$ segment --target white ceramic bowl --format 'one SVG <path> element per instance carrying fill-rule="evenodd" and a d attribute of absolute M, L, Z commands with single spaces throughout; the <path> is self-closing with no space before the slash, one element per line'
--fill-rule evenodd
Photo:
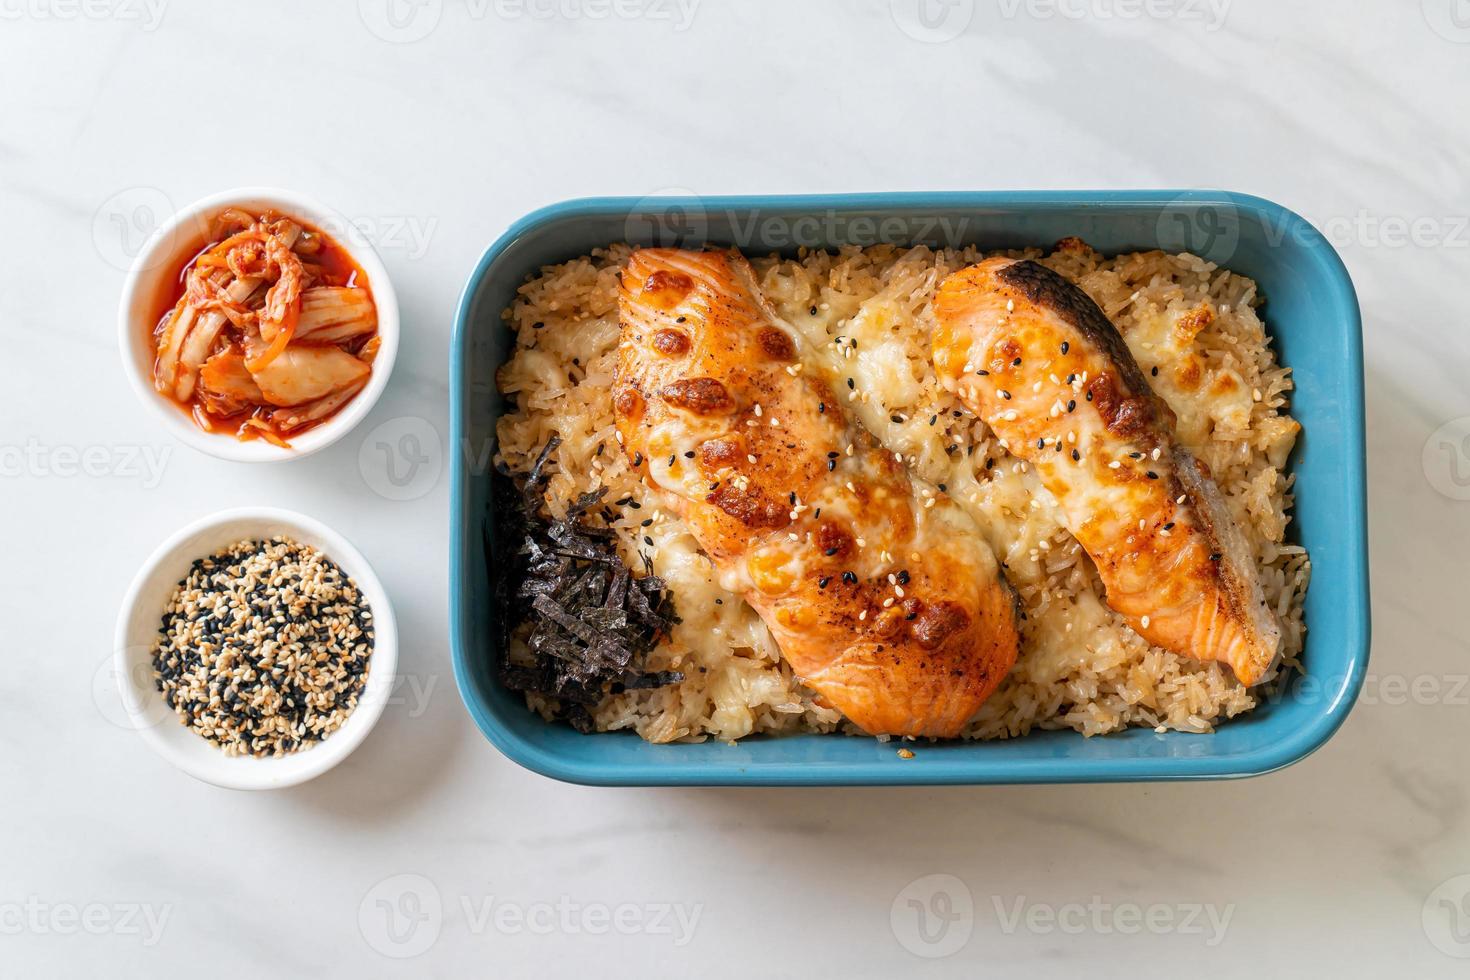
<path fill-rule="evenodd" d="M 380 716 L 394 685 L 397 655 L 396 624 L 388 596 L 365 558 L 342 536 L 314 519 L 286 510 L 271 508 L 243 508 L 221 511 L 181 529 L 156 549 L 136 576 L 124 600 L 116 630 L 114 667 L 128 721 L 154 750 L 177 767 L 200 780 L 231 789 L 265 789 L 286 787 L 309 780 L 335 766 L 361 743 Z M 283 534 L 320 550 L 356 582 L 373 614 L 375 637 L 369 668 L 360 701 L 338 730 L 306 749 L 281 757 L 227 756 L 219 747 L 185 727 L 154 685 L 151 655 L 168 599 L 193 562 L 244 538 L 262 539 Z"/>
<path fill-rule="evenodd" d="M 135 391 L 162 424 L 185 444 L 222 459 L 252 462 L 280 461 L 305 457 L 336 442 L 368 414 L 386 386 L 396 358 L 400 334 L 399 312 L 395 293 L 382 261 L 362 233 L 340 214 L 302 195 L 272 188 L 240 188 L 209 196 L 179 211 L 150 236 L 129 271 L 119 307 L 120 346 L 124 369 Z M 166 278 L 176 276 L 213 216 L 233 205 L 254 213 L 268 208 L 302 220 L 331 235 L 348 252 L 366 274 L 377 310 L 380 345 L 367 386 L 326 422 L 289 439 L 292 447 L 286 450 L 259 439 L 243 442 L 226 433 L 209 433 L 198 428 L 187 413 L 153 388 L 152 374 L 155 352 L 151 334 L 159 311 L 154 306 Z"/>

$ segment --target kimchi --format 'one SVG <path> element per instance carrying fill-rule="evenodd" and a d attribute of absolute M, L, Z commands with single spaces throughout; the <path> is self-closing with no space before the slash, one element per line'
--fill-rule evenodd
<path fill-rule="evenodd" d="M 231 207 L 211 220 L 206 240 L 172 281 L 153 332 L 157 351 L 153 371 L 154 388 L 189 412 L 199 428 L 246 440 L 260 438 L 287 449 L 291 438 L 329 419 L 366 386 L 380 342 L 376 309 L 368 279 L 339 242 L 306 223 L 270 210 L 258 214 Z"/>

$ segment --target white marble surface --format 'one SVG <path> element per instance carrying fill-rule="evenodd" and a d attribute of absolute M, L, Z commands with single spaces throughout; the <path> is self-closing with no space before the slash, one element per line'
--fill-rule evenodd
<path fill-rule="evenodd" d="M 152 0 L 0 0 L 0 509 L 5 560 L 0 568 L 0 975 L 11 977 L 630 975 L 792 976 L 806 963 L 846 975 L 1160 975 L 1177 963 L 1216 975 L 1465 976 L 1470 930 L 1470 873 L 1464 551 L 1470 524 L 1464 284 L 1470 273 L 1469 5 L 1457 0 L 1381 4 L 1076 0 L 1061 3 L 954 0 L 927 29 L 900 3 L 695 3 L 681 8 L 645 0 L 405 3 L 390 22 L 386 0 L 309 4 Z M 529 208 L 585 193 L 1222 186 L 1276 198 L 1330 230 L 1356 280 L 1366 321 L 1375 639 L 1370 688 L 1343 730 L 1313 758 L 1277 775 L 1229 784 L 823 791 L 611 791 L 562 785 L 520 770 L 482 740 L 452 690 L 446 635 L 447 479 L 407 502 L 383 498 L 358 452 L 372 426 L 413 416 L 446 433 L 449 323 L 461 283 L 485 245 Z M 313 784 L 276 794 L 237 795 L 191 781 L 118 726 L 107 673 L 116 607 L 138 562 L 178 524 L 220 506 L 284 504 L 323 518 L 359 543 L 395 595 L 410 686 L 354 758 Z M 113 324 L 124 259 L 154 216 L 213 191 L 250 182 L 298 188 L 369 224 L 399 288 L 406 336 L 394 379 L 366 426 L 329 451 L 294 465 L 249 469 L 171 445 L 120 376 Z M 973 898 L 973 914 L 927 946 L 914 930 L 910 897 L 943 912 L 932 873 L 953 874 Z M 1386 679 L 1419 680 L 1422 697 L 1402 699 Z M 1444 899 L 1462 902 L 1457 943 Z"/>

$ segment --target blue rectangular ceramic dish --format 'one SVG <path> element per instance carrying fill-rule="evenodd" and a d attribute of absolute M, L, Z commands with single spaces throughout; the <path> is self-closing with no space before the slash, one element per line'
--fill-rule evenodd
<path fill-rule="evenodd" d="M 1369 640 L 1361 325 L 1354 289 L 1337 253 L 1305 220 L 1268 200 L 1209 191 L 1070 191 L 827 195 L 791 197 L 593 199 L 565 202 L 533 212 L 513 225 L 483 256 L 462 293 L 451 353 L 452 476 L 450 598 L 452 657 L 459 690 L 479 729 L 506 755 L 538 773 L 579 783 L 621 785 L 904 785 L 1163 780 L 1236 777 L 1264 773 L 1298 761 L 1322 745 L 1340 727 L 1357 696 L 1366 668 Z M 1263 313 L 1283 362 L 1294 369 L 1292 412 L 1305 428 L 1293 460 L 1296 506 L 1292 533 L 1312 554 L 1313 575 L 1305 606 L 1307 680 L 1208 736 L 1138 729 L 1089 739 L 1070 732 L 1044 732 L 1009 741 L 926 745 L 909 761 L 873 739 L 817 735 L 653 746 L 628 733 L 585 735 L 541 719 L 496 681 L 497 615 L 488 569 L 504 564 L 486 553 L 490 476 L 487 461 L 502 403 L 493 378 L 511 343 L 500 316 L 529 272 L 616 241 L 683 246 L 736 245 L 751 254 L 882 241 L 987 247 L 1048 246 L 1075 235 L 1107 254 L 1150 248 L 1195 252 L 1256 280 L 1268 299 Z"/>

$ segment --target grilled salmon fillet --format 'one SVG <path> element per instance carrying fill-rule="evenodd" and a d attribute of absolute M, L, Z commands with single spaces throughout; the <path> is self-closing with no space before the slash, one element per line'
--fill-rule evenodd
<path fill-rule="evenodd" d="M 612 399 L 623 449 L 647 485 L 665 492 L 729 587 L 741 593 L 767 624 L 793 671 L 831 705 L 869 734 L 954 737 L 1006 675 L 1018 654 L 1014 599 L 971 518 L 944 496 L 916 489 L 905 469 L 849 419 L 830 386 L 804 370 L 801 342 L 762 298 L 749 264 L 738 253 L 645 249 L 635 253 L 622 274 L 619 306 L 622 330 Z"/>
<path fill-rule="evenodd" d="M 1270 674 L 1279 652 L 1280 629 L 1264 600 L 1250 546 L 1234 522 L 1206 467 L 1174 441 L 1174 414 L 1153 391 L 1113 323 L 1080 288 L 1035 261 L 994 258 L 951 274 L 941 285 L 935 299 L 934 361 L 941 382 L 990 425 L 1009 452 L 1033 464 L 1044 486 L 1057 499 L 1068 528 L 1095 563 L 1106 590 L 1106 602 L 1148 641 L 1185 656 L 1227 663 L 1242 683 L 1252 685 Z"/>

